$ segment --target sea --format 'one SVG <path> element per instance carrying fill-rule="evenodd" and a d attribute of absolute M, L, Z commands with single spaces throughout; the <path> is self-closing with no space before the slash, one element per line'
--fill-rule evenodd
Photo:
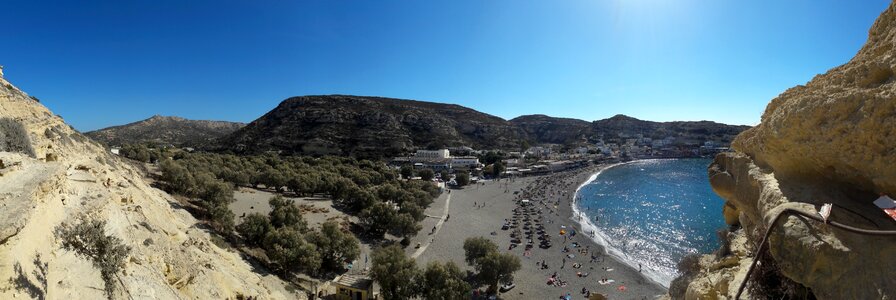
<path fill-rule="evenodd" d="M 654 281 L 667 287 L 677 275 L 676 263 L 685 255 L 697 253 L 709 253 L 720 247 L 716 231 L 725 227 L 722 211 L 724 201 L 711 190 L 707 176 L 707 169 L 711 159 L 653 159 L 636 161 L 614 165 L 594 175 L 578 188 L 573 209 L 585 233 L 594 232 L 593 239 L 606 248 L 608 253 L 636 269 L 640 265 L 644 274 Z"/>

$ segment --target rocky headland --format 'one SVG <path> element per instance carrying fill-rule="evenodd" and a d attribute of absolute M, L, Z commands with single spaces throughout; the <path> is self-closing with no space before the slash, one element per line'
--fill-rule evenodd
<path fill-rule="evenodd" d="M 780 212 L 788 209 L 814 216 L 824 203 L 834 204 L 830 221 L 859 228 L 881 231 L 896 230 L 896 223 L 872 203 L 880 192 L 896 196 L 896 84 L 893 79 L 896 64 L 896 4 L 891 4 L 871 28 L 867 42 L 849 62 L 814 78 L 808 84 L 789 89 L 770 102 L 761 119 L 761 124 L 740 134 L 733 143 L 734 153 L 719 154 L 708 170 L 712 189 L 727 201 L 723 214 L 733 230 L 725 235 L 731 246 L 717 253 L 700 257 L 697 270 L 685 275 L 689 282 L 683 295 L 672 292 L 673 298 L 698 299 L 733 299 L 755 256 L 761 257 L 749 281 L 742 299 L 759 299 L 782 296 L 827 299 L 896 299 L 896 236 L 874 236 L 850 232 L 800 215 L 788 215 L 771 227 L 766 252 L 759 253 L 759 245 L 766 231 Z"/>

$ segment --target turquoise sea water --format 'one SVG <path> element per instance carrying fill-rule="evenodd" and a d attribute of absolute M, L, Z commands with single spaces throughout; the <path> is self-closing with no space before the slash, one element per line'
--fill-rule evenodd
<path fill-rule="evenodd" d="M 708 253 L 718 248 L 719 243 L 715 231 L 726 226 L 721 213 L 724 201 L 711 191 L 707 176 L 707 167 L 712 160 L 706 159 L 664 159 L 639 161 L 615 166 L 593 176 L 593 180 L 580 187 L 574 209 L 582 215 L 580 220 L 586 232 L 595 230 L 595 240 L 606 247 L 610 254 L 619 258 L 636 268 L 641 264 L 645 275 L 667 287 L 676 274 L 676 264 L 683 256 L 693 253 Z"/>

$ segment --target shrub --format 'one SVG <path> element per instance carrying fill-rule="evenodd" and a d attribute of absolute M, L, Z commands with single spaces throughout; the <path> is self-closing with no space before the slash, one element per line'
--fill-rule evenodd
<path fill-rule="evenodd" d="M 815 297 L 809 289 L 802 285 L 782 275 L 780 268 L 777 263 L 771 255 L 769 251 L 763 251 L 759 258 L 759 262 L 750 276 L 748 286 L 751 296 L 755 299 L 815 299 Z"/>
<path fill-rule="evenodd" d="M 32 147 L 31 142 L 26 129 L 21 123 L 10 118 L 3 117 L 5 118 L 0 118 L 0 151 L 22 153 L 34 158 L 36 155 Z"/>
<path fill-rule="evenodd" d="M 273 228 L 268 217 L 257 213 L 253 213 L 248 215 L 242 223 L 235 228 L 245 240 L 247 244 L 255 246 L 261 245 L 265 237 Z"/>
<path fill-rule="evenodd" d="M 691 254 L 682 258 L 677 265 L 679 276 L 674 279 L 670 284 L 669 290 L 669 294 L 672 299 L 683 299 L 689 285 L 695 276 L 699 273 L 700 267 L 699 262 L 700 258 L 700 254 Z"/>
<path fill-rule="evenodd" d="M 115 282 L 113 280 L 122 269 L 125 259 L 129 254 L 130 248 L 122 244 L 122 242 L 119 238 L 105 234 L 104 229 L 106 224 L 105 221 L 91 220 L 72 225 L 63 224 L 56 228 L 55 232 L 55 236 L 62 240 L 62 245 L 64 249 L 71 251 L 90 260 L 94 266 L 100 269 L 101 275 L 104 282 L 104 290 L 108 298 L 111 299 L 116 288 Z"/>
<path fill-rule="evenodd" d="M 717 236 L 720 242 L 720 247 L 715 253 L 717 257 L 723 257 L 729 255 L 731 252 L 731 233 L 728 228 L 724 228 L 716 231 Z"/>

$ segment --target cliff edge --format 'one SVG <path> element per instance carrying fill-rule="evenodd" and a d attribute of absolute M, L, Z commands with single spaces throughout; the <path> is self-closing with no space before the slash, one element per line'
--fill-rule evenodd
<path fill-rule="evenodd" d="M 0 76 L 0 298 L 73 299 L 105 299 L 100 271 L 88 260 L 71 251 L 64 250 L 53 231 L 61 224 L 74 224 L 86 219 L 105 221 L 105 234 L 119 238 L 123 244 L 131 249 L 117 278 L 115 299 L 234 299 L 240 296 L 256 296 L 262 299 L 305 298 L 289 291 L 288 284 L 272 275 L 258 273 L 258 269 L 236 253 L 218 247 L 204 228 L 169 195 L 148 185 L 134 167 L 111 155 L 101 146 L 69 127 L 63 120 Z"/>
<path fill-rule="evenodd" d="M 856 56 L 847 63 L 815 77 L 808 84 L 789 89 L 770 102 L 762 116 L 761 124 L 738 135 L 733 144 L 734 153 L 719 154 L 708 170 L 713 190 L 727 201 L 723 215 L 734 230 L 726 236 L 731 241 L 729 249 L 699 258 L 699 269 L 687 286 L 685 299 L 733 299 L 754 256 L 761 256 L 759 266 L 750 279 L 745 299 L 763 299 L 770 294 L 825 299 L 896 299 L 896 238 L 863 235 L 849 232 L 800 216 L 784 217 L 770 232 L 767 255 L 759 255 L 758 247 L 767 229 L 779 212 L 788 208 L 815 215 L 822 204 L 831 202 L 834 206 L 830 220 L 855 227 L 874 230 L 896 230 L 896 223 L 872 203 L 882 192 L 896 197 L 896 83 L 893 78 L 896 65 L 896 5 L 892 3 L 871 28 L 868 40 Z"/>

